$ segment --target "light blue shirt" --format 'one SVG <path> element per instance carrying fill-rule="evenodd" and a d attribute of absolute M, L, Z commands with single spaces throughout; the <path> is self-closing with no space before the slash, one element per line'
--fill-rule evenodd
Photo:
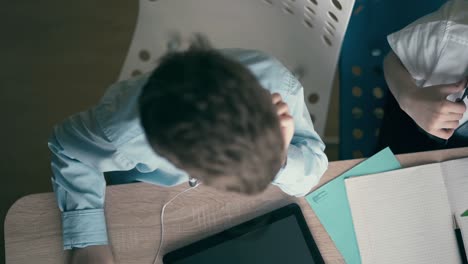
<path fill-rule="evenodd" d="M 140 123 L 138 112 L 138 97 L 149 76 L 147 74 L 114 84 L 108 89 L 99 104 L 88 110 L 74 115 L 55 127 L 48 144 L 52 154 L 53 186 L 59 207 L 62 212 L 63 241 L 65 249 L 78 248 L 94 245 L 103 245 L 108 243 L 104 207 L 106 181 L 102 173 L 114 171 L 125 171 L 118 176 L 123 182 L 142 181 L 164 186 L 172 186 L 189 181 L 187 173 L 177 168 L 167 160 L 154 152 L 148 143 Z M 283 99 L 288 105 L 295 124 L 295 132 L 288 150 L 287 164 L 277 173 L 273 183 L 290 195 L 302 196 L 308 193 L 313 186 L 317 184 L 329 164 L 324 151 L 325 145 L 315 131 L 304 101 L 303 87 L 284 66 L 274 58 L 257 51 L 235 49 L 221 50 L 221 52 L 248 67 L 258 79 L 263 87 L 273 93 L 280 93 Z"/>

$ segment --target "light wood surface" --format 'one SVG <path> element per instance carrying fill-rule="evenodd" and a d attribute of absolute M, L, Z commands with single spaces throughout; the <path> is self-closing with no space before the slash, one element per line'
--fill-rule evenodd
<path fill-rule="evenodd" d="M 301 207 L 310 229 L 317 243 L 326 263 L 343 263 L 343 259 L 304 198 L 289 197 L 273 186 L 261 195 L 252 197 L 221 193 L 202 185 L 180 196 L 167 207 L 165 217 L 165 242 L 160 255 L 205 237 L 292 202 L 298 203 Z M 160 214 L 163 204 L 189 186 L 185 184 L 171 188 L 160 187 L 143 183 L 112 186 L 107 188 L 106 207 L 108 230 L 114 254 L 118 263 L 152 263 L 160 240 Z M 24 196 L 10 208 L 5 221 L 6 260 L 8 264 L 23 263 L 64 263 L 68 255 L 62 249 L 60 214 L 56 206 L 54 195 L 49 193 Z M 407 167 L 459 158 L 468 156 L 468 148 L 399 155 L 398 158 L 404 167 Z M 319 186 L 348 170 L 362 160 L 350 160 L 331 163 Z"/>

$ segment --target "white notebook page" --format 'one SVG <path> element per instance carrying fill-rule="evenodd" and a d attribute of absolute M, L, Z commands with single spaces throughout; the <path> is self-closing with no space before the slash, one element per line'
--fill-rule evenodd
<path fill-rule="evenodd" d="M 369 263 L 375 264 L 386 263 L 419 263 L 423 264 L 436 263 L 460 263 L 460 259 L 455 238 L 450 207 L 440 164 L 432 164 L 366 176 L 351 178 L 346 180 L 346 187 L 361 257 L 364 264 Z"/>
<path fill-rule="evenodd" d="M 464 158 L 445 162 L 441 163 L 442 170 L 445 181 L 450 203 L 452 207 L 453 213 L 457 215 L 461 215 L 464 211 L 468 210 L 468 158 Z"/>

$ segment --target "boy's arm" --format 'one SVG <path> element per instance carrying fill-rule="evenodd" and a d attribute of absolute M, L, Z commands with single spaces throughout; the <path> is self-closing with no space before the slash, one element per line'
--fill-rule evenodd
<path fill-rule="evenodd" d="M 451 137 L 459 124 L 459 120 L 462 118 L 466 108 L 463 102 L 452 102 L 447 100 L 447 96 L 461 91 L 465 88 L 466 80 L 455 84 L 440 85 L 422 88 L 417 87 L 414 80 L 409 72 L 408 72 L 394 52 L 390 52 L 384 60 L 384 72 L 387 83 L 390 90 L 399 104 L 402 110 L 406 112 L 419 126 L 427 132 L 440 138 L 447 139 Z"/>
<path fill-rule="evenodd" d="M 278 186 L 285 192 L 291 195 L 300 196 L 304 196 L 318 183 L 328 166 L 328 160 L 324 152 L 325 146 L 323 142 L 315 131 L 311 118 L 304 100 L 304 91 L 301 85 L 292 75 L 288 74 L 291 81 L 290 94 L 282 94 L 282 98 L 288 106 L 291 117 L 292 116 L 294 124 L 294 134 L 287 150 L 287 156 L 285 164 L 276 177 L 273 184 Z"/>
<path fill-rule="evenodd" d="M 98 245 L 94 246 L 90 246 L 85 248 L 78 248 L 73 250 L 70 259 L 67 263 L 76 264 L 113 264 L 114 262 L 111 249 L 109 245 Z"/>
<path fill-rule="evenodd" d="M 107 139 L 96 121 L 92 110 L 70 117 L 60 125 L 56 126 L 48 144 L 52 153 L 51 164 L 53 175 L 52 181 L 58 205 L 62 213 L 63 244 L 65 249 L 81 248 L 93 245 L 107 245 L 108 242 L 104 209 L 104 200 L 106 183 L 102 171 L 119 170 L 118 162 L 113 159 L 115 151 L 113 146 Z"/>
<path fill-rule="evenodd" d="M 400 107 L 405 102 L 406 94 L 412 92 L 418 88 L 415 83 L 414 79 L 412 78 L 410 74 L 405 68 L 397 56 L 393 51 L 390 51 L 388 55 L 385 58 L 383 63 L 384 65 L 384 74 L 389 88 L 395 99 L 400 103 Z"/>
<path fill-rule="evenodd" d="M 455 84 L 447 84 L 432 86 L 425 85 L 434 75 L 446 72 L 447 76 L 459 74 L 452 68 L 457 65 L 455 59 L 447 63 L 454 54 L 453 47 L 447 46 L 449 28 L 454 21 L 461 18 L 452 17 L 459 7 L 460 1 L 448 1 L 438 10 L 420 18 L 404 28 L 391 34 L 387 38 L 392 51 L 386 57 L 384 63 L 385 78 L 392 93 L 401 107 L 422 129 L 431 134 L 447 140 L 453 133 L 463 115 L 465 107 L 463 103 L 454 103 L 447 100 L 447 96 L 463 90 L 463 82 Z M 455 67 L 459 71 L 463 67 Z"/>

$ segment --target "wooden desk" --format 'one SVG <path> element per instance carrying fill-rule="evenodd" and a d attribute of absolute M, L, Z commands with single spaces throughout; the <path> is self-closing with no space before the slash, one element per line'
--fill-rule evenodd
<path fill-rule="evenodd" d="M 273 186 L 261 195 L 253 197 L 247 197 L 231 194 L 223 194 L 202 185 L 182 195 L 167 207 L 165 217 L 165 241 L 161 254 L 195 241 L 292 202 L 298 203 L 302 210 L 326 263 L 344 263 L 343 259 L 304 198 L 289 197 Z M 160 235 L 160 213 L 163 204 L 189 185 L 185 184 L 171 188 L 160 187 L 143 183 L 107 187 L 106 208 L 108 231 L 114 254 L 118 263 L 152 263 L 159 243 Z M 31 195 L 21 198 L 10 208 L 5 221 L 6 260 L 8 264 L 21 263 L 49 264 L 64 263 L 67 255 L 62 249 L 60 214 L 57 208 L 53 193 Z M 468 156 L 468 148 L 399 155 L 398 158 L 403 166 L 407 167 L 458 158 Z M 355 165 L 361 160 L 331 162 L 329 168 L 319 184 L 321 185 L 334 178 Z"/>

